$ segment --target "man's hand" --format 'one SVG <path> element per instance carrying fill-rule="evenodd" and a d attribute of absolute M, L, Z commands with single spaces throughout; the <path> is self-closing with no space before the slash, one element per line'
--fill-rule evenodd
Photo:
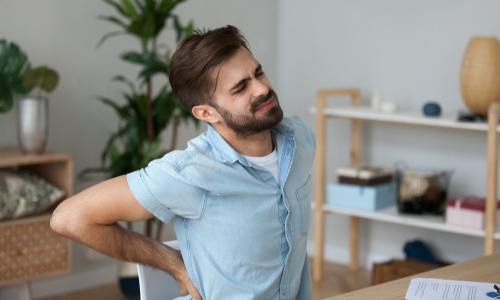
<path fill-rule="evenodd" d="M 192 282 L 188 275 L 187 271 L 184 266 L 184 268 L 183 269 L 178 272 L 180 273 L 175 276 L 174 277 L 181 291 L 179 296 L 186 296 L 189 294 L 195 300 L 203 300 L 197 289 Z"/>

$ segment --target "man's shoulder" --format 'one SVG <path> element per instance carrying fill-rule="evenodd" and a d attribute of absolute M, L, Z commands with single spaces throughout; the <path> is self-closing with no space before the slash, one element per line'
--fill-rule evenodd
<path fill-rule="evenodd" d="M 180 171 L 191 165 L 202 164 L 206 164 L 213 160 L 212 149 L 211 144 L 207 140 L 205 134 L 201 134 L 201 135 L 193 139 L 188 142 L 188 147 L 183 150 L 175 150 L 168 153 L 153 162 L 154 164 L 163 165 L 173 169 L 176 171 Z"/>
<path fill-rule="evenodd" d="M 306 126 L 303 120 L 298 117 L 299 116 L 288 114 L 284 114 L 281 124 L 285 125 L 294 129 L 298 127 L 302 128 L 302 127 Z"/>
<path fill-rule="evenodd" d="M 292 128 L 296 135 L 307 138 L 308 139 L 315 139 L 313 131 L 309 128 L 305 122 L 297 116 L 293 115 L 285 114 L 281 123 L 283 125 L 288 128 Z"/>

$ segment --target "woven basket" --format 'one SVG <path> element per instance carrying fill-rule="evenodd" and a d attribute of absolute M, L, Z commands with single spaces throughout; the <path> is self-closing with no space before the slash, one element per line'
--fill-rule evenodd
<path fill-rule="evenodd" d="M 487 114 L 490 104 L 494 102 L 500 102 L 500 43 L 498 39 L 493 37 L 473 37 L 469 43 L 462 62 L 460 86 L 463 100 L 468 109 L 474 113 L 483 115 Z"/>
<path fill-rule="evenodd" d="M 440 263 L 439 265 L 435 265 L 411 259 L 407 259 L 403 260 L 392 260 L 387 262 L 381 263 L 374 263 L 372 271 L 372 285 L 379 284 L 417 274 L 428 271 L 448 265 L 447 263 Z"/>
<path fill-rule="evenodd" d="M 49 223 L 49 218 L 45 217 L 34 221 L 24 221 L 20 220 L 12 222 L 2 222 L 0 226 L 0 285 L 10 284 L 69 272 L 70 268 L 70 244 L 69 240 L 59 236 L 51 230 Z"/>

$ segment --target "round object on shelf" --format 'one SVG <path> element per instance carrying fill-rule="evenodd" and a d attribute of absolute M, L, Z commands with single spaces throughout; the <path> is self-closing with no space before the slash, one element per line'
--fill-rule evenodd
<path fill-rule="evenodd" d="M 462 62 L 460 84 L 461 92 L 463 100 L 467 108 L 474 113 L 483 115 L 487 114 L 490 104 L 494 102 L 500 102 L 500 41 L 495 37 L 473 37 L 469 42 Z"/>
<path fill-rule="evenodd" d="M 441 108 L 439 104 L 435 102 L 427 102 L 423 107 L 423 113 L 425 116 L 436 117 L 441 115 Z"/>

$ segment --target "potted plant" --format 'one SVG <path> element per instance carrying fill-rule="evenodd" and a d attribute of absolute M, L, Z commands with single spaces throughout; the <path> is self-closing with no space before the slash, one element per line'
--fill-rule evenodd
<path fill-rule="evenodd" d="M 42 66 L 32 69 L 27 56 L 16 43 L 10 43 L 3 39 L 0 42 L 0 113 L 6 113 L 11 109 L 14 103 L 14 99 L 17 98 L 18 114 L 17 123 L 19 145 L 22 151 L 27 154 L 40 154 L 44 152 L 48 135 L 48 98 L 43 96 L 42 91 L 49 93 L 55 89 L 59 80 L 59 75 L 55 70 L 51 69 L 46 66 Z M 38 88 L 38 94 L 35 96 L 27 96 L 34 88 Z"/>
<path fill-rule="evenodd" d="M 114 110 L 119 118 L 119 122 L 116 131 L 111 134 L 101 154 L 101 167 L 84 169 L 79 175 L 79 179 L 85 179 L 91 174 L 100 174 L 110 178 L 126 174 L 144 167 L 152 160 L 160 157 L 176 148 L 177 132 L 181 122 L 198 124 L 198 120 L 188 111 L 184 108 L 169 86 L 168 79 L 168 68 L 170 56 L 170 51 L 166 45 L 158 43 L 158 37 L 168 26 L 176 32 L 176 43 L 193 33 L 193 22 L 184 26 L 173 12 L 174 8 L 186 0 L 163 0 L 159 1 L 149 0 L 103 0 L 116 10 L 117 14 L 112 16 L 100 16 L 99 18 L 119 26 L 121 30 L 108 33 L 99 41 L 98 46 L 102 45 L 108 38 L 118 35 L 127 35 L 136 38 L 140 45 L 140 51 L 128 51 L 121 54 L 120 58 L 125 62 L 134 64 L 140 67 L 136 83 L 119 74 L 112 79 L 128 86 L 128 92 L 122 92 L 125 103 L 100 96 L 100 101 Z M 162 230 L 162 223 L 158 221 L 156 233 L 153 233 L 153 219 L 146 222 L 145 234 L 160 241 Z M 172 135 L 168 148 L 163 150 L 161 134 L 171 125 Z M 121 284 L 122 291 L 130 296 L 134 296 L 133 292 L 127 293 L 128 287 Z M 155 83 L 162 83 L 155 94 L 153 87 L 153 77 Z M 127 227 L 132 228 L 130 222 Z"/>

